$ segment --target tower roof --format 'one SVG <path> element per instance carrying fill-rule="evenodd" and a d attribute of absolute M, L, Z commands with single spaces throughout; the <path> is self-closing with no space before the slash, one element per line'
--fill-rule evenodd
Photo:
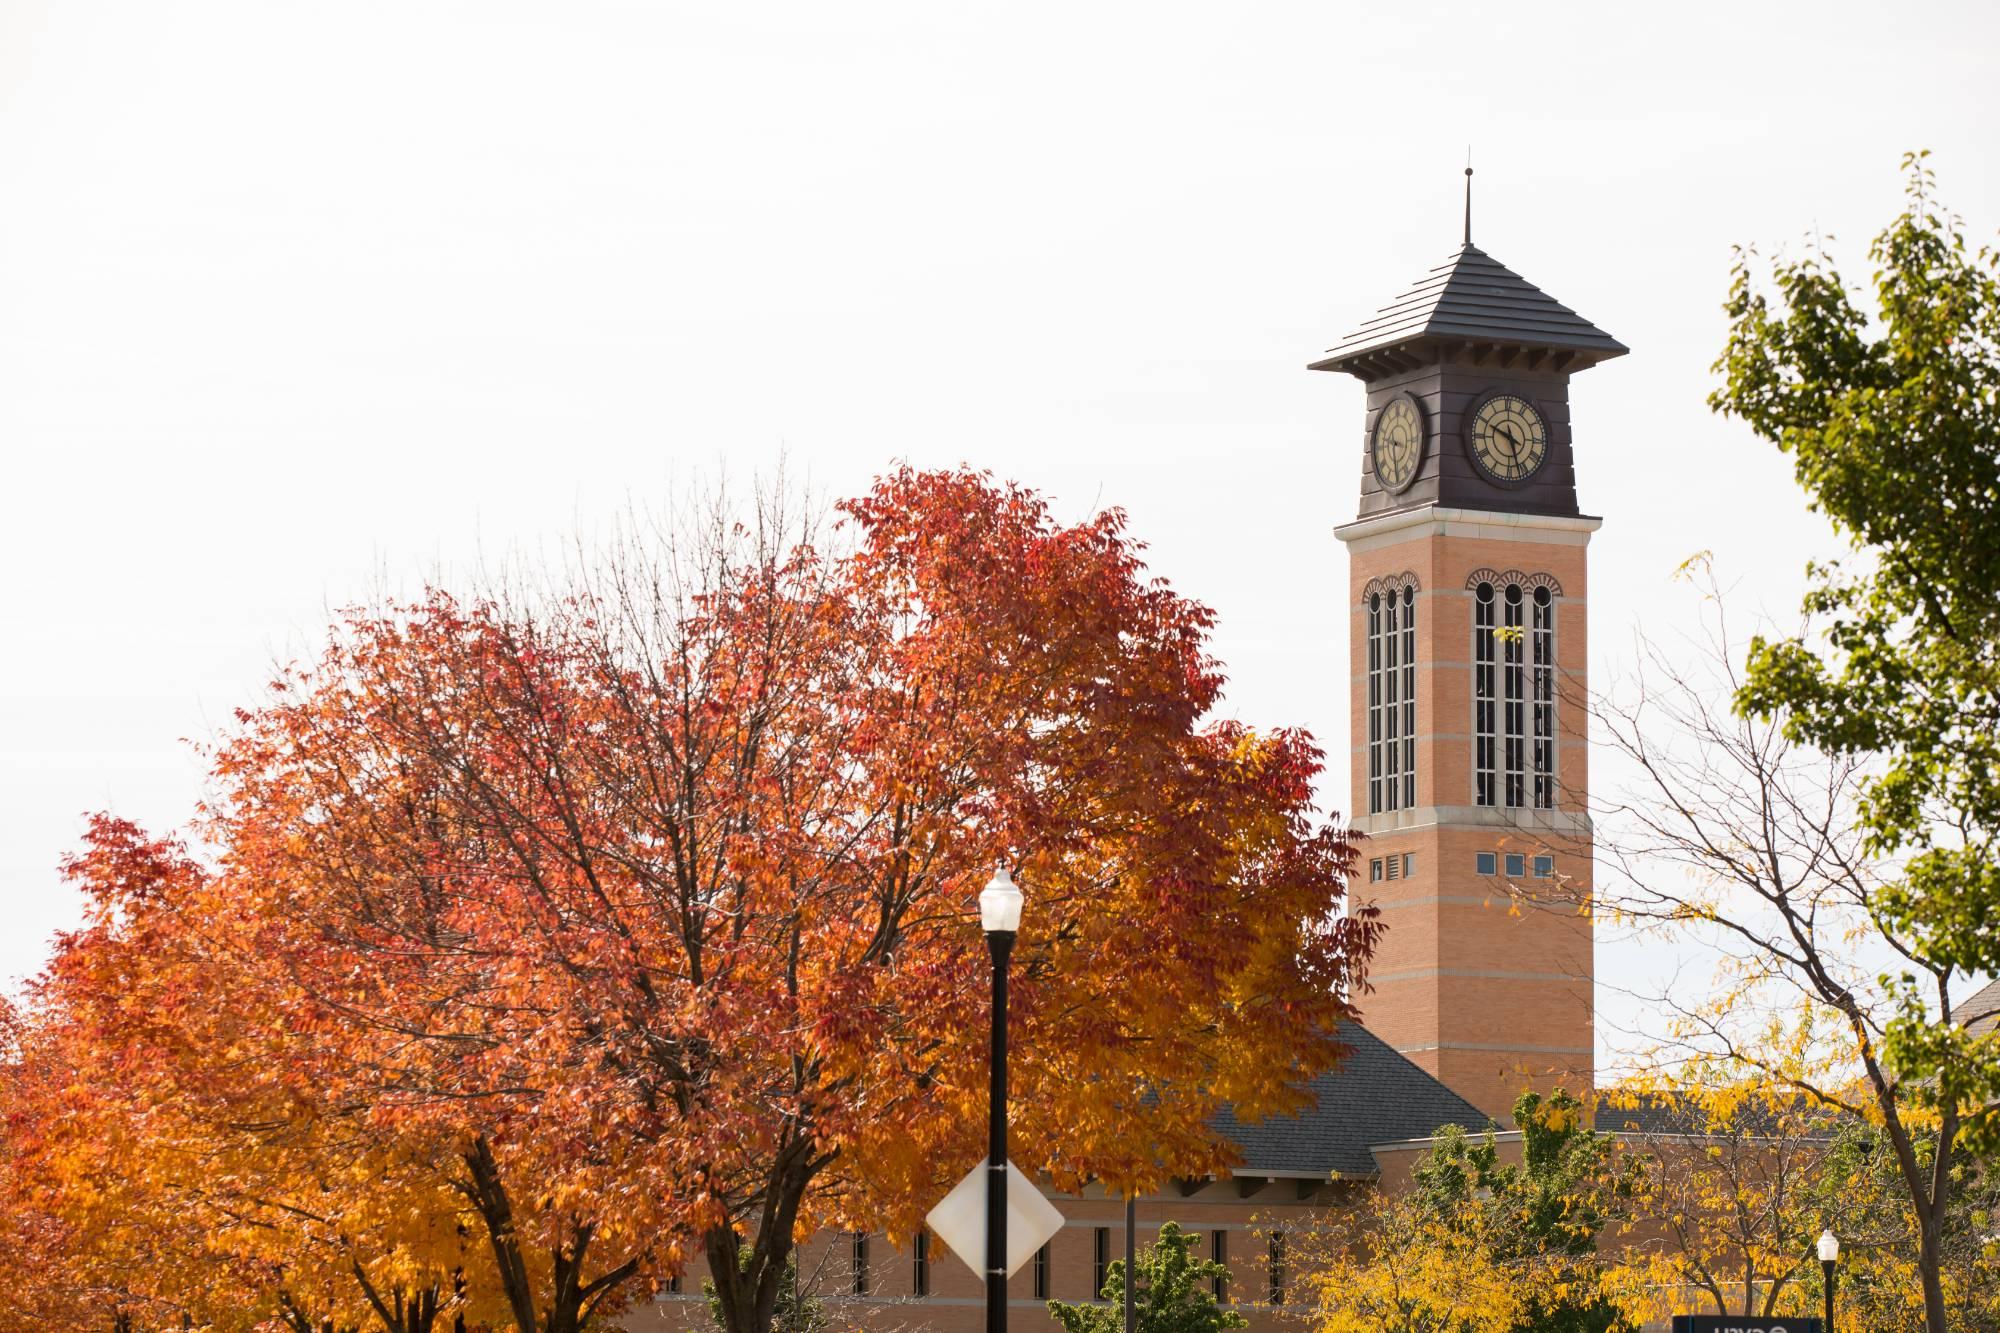
<path fill-rule="evenodd" d="M 1527 352 L 1526 368 L 1535 368 L 1546 361 L 1552 370 L 1580 369 L 1628 352 L 1622 344 L 1467 241 L 1451 258 L 1312 363 L 1311 369 L 1341 371 L 1367 379 L 1428 363 L 1440 349 L 1464 348 L 1471 355 L 1500 354 L 1504 366 Z"/>

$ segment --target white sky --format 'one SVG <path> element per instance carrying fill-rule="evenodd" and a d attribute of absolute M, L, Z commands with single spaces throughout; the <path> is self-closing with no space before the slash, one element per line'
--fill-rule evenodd
<path fill-rule="evenodd" d="M 108 807 L 160 828 L 184 820 L 202 785 L 189 746 L 256 694 L 268 666 L 382 573 L 407 586 L 432 568 L 559 537 L 695 473 L 768 467 L 782 449 L 826 491 L 852 493 L 890 460 L 976 464 L 1051 492 L 1066 515 L 1123 504 L 1160 574 L 1219 609 L 1232 709 L 1257 724 L 1306 724 L 1338 755 L 1346 744 L 1342 551 L 1330 531 L 1356 504 L 1362 391 L 1302 364 L 1454 249 L 1467 141 L 1478 166 L 1475 235 L 1482 247 L 1631 345 L 1634 355 L 1579 377 L 1573 399 L 1583 504 L 1607 519 L 1593 550 L 1591 614 L 1600 681 L 1640 626 L 1669 637 L 1692 623 L 1694 603 L 1667 575 L 1704 547 L 1745 597 L 1789 618 L 1805 558 L 1828 547 L 1775 454 L 1705 411 L 1731 242 L 1792 243 L 1816 225 L 1862 273 L 1861 243 L 1900 207 L 1899 153 L 1930 146 L 1946 198 L 1988 239 L 1999 222 L 2000 5 L 1055 4 L 278 3 L 273 0 L 0 0 L 0 415 L 7 605 L 0 647 L 0 979 L 33 971 L 77 908 L 53 873 L 88 810 Z M 1601 974 L 1633 967 L 1607 944 Z"/>

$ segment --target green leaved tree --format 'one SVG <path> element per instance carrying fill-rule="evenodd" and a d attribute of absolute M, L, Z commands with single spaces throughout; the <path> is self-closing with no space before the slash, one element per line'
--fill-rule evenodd
<path fill-rule="evenodd" d="M 1516 1100 L 1512 1118 L 1522 1136 L 1523 1156 L 1519 1164 L 1503 1163 L 1491 1132 L 1476 1139 L 1448 1126 L 1415 1171 L 1414 1207 L 1451 1219 L 1460 1230 L 1484 1236 L 1492 1263 L 1519 1276 L 1525 1298 L 1512 1326 L 1523 1333 L 1606 1333 L 1631 1327 L 1627 1315 L 1604 1283 L 1597 1243 L 1606 1226 L 1625 1215 L 1636 1183 L 1636 1166 L 1616 1153 L 1614 1140 L 1589 1128 L 1587 1108 L 1565 1091 L 1545 1097 L 1529 1091 Z"/>
<path fill-rule="evenodd" d="M 1215 1280 L 1228 1277 L 1225 1266 L 1194 1255 L 1198 1237 L 1170 1221 L 1162 1227 L 1157 1242 L 1139 1253 L 1133 1286 L 1138 1333 L 1213 1333 L 1247 1326 L 1246 1318 L 1220 1303 L 1213 1294 Z M 1120 1333 L 1123 1327 L 1124 1260 L 1112 1261 L 1099 1296 L 1111 1304 L 1076 1304 L 1050 1300 L 1049 1311 L 1067 1333 Z"/>
<path fill-rule="evenodd" d="M 1923 153 L 1905 158 L 1909 206 L 1873 241 L 1868 294 L 1850 285 L 1823 250 L 1766 265 L 1750 250 L 1739 253 L 1726 306 L 1731 325 L 1712 405 L 1791 457 L 1809 501 L 1852 544 L 1851 558 L 1811 566 L 1804 634 L 1754 640 L 1735 704 L 1743 716 L 1773 721 L 1789 741 L 1865 763 L 1855 791 L 1860 851 L 1875 867 L 1862 907 L 1874 932 L 1894 949 L 1875 1004 L 1832 971 L 1812 976 L 1812 952 L 1780 941 L 1780 953 L 1802 960 L 1807 990 L 1847 1025 L 1852 1059 L 1916 1220 L 1927 1329 L 1944 1333 L 1949 1315 L 1940 1270 L 1955 1170 L 1965 1155 L 2000 1150 L 2000 1038 L 1970 1031 L 1960 1007 L 1977 975 L 2000 971 L 2000 254 L 1968 246 L 1961 221 L 1940 207 Z"/>

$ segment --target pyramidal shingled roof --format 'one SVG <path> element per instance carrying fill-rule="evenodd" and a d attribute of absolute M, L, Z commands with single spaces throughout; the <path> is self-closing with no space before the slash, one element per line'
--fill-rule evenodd
<path fill-rule="evenodd" d="M 1396 368 L 1395 350 L 1420 342 L 1536 348 L 1558 353 L 1560 368 L 1578 368 L 1627 353 L 1624 345 L 1469 242 L 1444 263 L 1328 351 L 1312 368 L 1364 374 Z"/>

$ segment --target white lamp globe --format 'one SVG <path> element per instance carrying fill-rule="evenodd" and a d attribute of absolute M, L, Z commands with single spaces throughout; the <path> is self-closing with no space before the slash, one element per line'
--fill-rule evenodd
<path fill-rule="evenodd" d="M 978 897 L 982 927 L 986 933 L 1013 933 L 1018 930 L 1023 908 L 1024 896 L 1005 867 L 999 867 Z"/>
<path fill-rule="evenodd" d="M 1817 1242 L 1817 1250 L 1819 1259 L 1824 1263 L 1831 1263 L 1837 1260 L 1839 1252 L 1839 1242 L 1831 1230 L 1827 1229 L 1822 1232 Z"/>

